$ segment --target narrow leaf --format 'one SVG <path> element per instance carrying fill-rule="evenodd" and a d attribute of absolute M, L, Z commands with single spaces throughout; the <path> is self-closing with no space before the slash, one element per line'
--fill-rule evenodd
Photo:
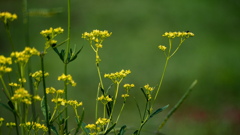
<path fill-rule="evenodd" d="M 116 125 L 116 123 L 114 123 L 106 132 L 104 135 L 107 135 Z"/>
<path fill-rule="evenodd" d="M 5 108 L 13 113 L 14 113 L 14 110 L 10 107 L 2 103 L 0 103 L 0 105 L 1 105 Z"/>
<path fill-rule="evenodd" d="M 163 107 L 158 109 L 154 112 L 151 114 L 149 118 L 151 118 L 155 115 L 161 112 L 167 108 L 168 108 L 169 105 L 167 105 Z"/>
<path fill-rule="evenodd" d="M 69 62 L 70 62 L 76 59 L 78 55 L 81 51 L 83 49 L 83 45 L 82 47 L 78 52 L 77 50 L 76 54 L 74 54 L 71 58 Z"/>
<path fill-rule="evenodd" d="M 51 125 L 50 127 L 53 132 L 57 135 L 59 135 L 57 130 L 55 126 Z"/>
<path fill-rule="evenodd" d="M 138 134 L 138 130 L 136 130 L 133 134 L 133 135 L 137 135 Z"/>
<path fill-rule="evenodd" d="M 85 128 L 87 124 L 83 122 L 82 121 L 81 127 L 85 134 L 88 135 L 89 135 L 90 131 L 89 129 Z"/>
<path fill-rule="evenodd" d="M 125 125 L 123 126 L 122 126 L 118 134 L 119 135 L 124 135 L 124 134 L 126 130 L 125 130 L 127 126 Z"/>
<path fill-rule="evenodd" d="M 180 106 L 185 100 L 188 96 L 192 90 L 195 85 L 197 84 L 197 80 L 195 80 L 188 89 L 185 93 L 177 103 L 169 112 L 162 123 L 161 124 L 158 129 L 159 130 L 164 126 L 167 121 L 172 115 Z"/>

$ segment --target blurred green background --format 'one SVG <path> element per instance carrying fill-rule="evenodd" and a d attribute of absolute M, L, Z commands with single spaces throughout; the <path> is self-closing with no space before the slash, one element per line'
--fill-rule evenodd
<path fill-rule="evenodd" d="M 124 83 L 134 83 L 136 87 L 131 93 L 139 98 L 143 98 L 139 88 L 148 83 L 153 86 L 158 85 L 164 62 L 164 56 L 157 46 L 161 44 L 165 45 L 169 44 L 167 38 L 160 36 L 167 31 L 190 31 L 194 33 L 195 37 L 187 39 L 174 57 L 170 61 L 159 97 L 158 102 L 158 106 L 171 105 L 168 109 L 150 121 L 146 126 L 143 134 L 154 134 L 154 129 L 156 129 L 163 119 L 167 112 L 181 97 L 192 82 L 197 79 L 198 83 L 189 97 L 163 128 L 162 133 L 169 135 L 214 135 L 212 134 L 224 135 L 228 134 L 235 135 L 240 134 L 240 99 L 240 84 L 239 80 L 240 74 L 239 32 L 240 16 L 240 1 L 236 0 L 194 0 L 190 1 L 186 0 L 179 1 L 167 0 L 122 0 L 118 1 L 110 0 L 72 0 L 72 30 L 71 43 L 73 47 L 75 44 L 78 49 L 84 46 L 82 51 L 77 59 L 69 65 L 69 73 L 72 74 L 77 84 L 76 88 L 70 88 L 69 93 L 71 98 L 80 100 L 84 102 L 87 114 L 86 119 L 87 123 L 92 123 L 94 113 L 91 111 L 94 107 L 94 101 L 98 80 L 95 64 L 95 55 L 86 41 L 81 38 L 81 34 L 86 31 L 89 32 L 94 29 L 107 30 L 113 33 L 111 37 L 104 41 L 100 54 L 102 61 L 100 66 L 103 74 L 114 72 L 124 69 L 131 69 L 132 73 L 124 81 Z M 57 37 L 58 42 L 65 40 L 67 36 L 67 1 L 49 0 L 30 0 L 28 6 L 30 11 L 57 11 L 57 14 L 50 16 L 41 16 L 35 15 L 29 17 L 29 33 L 30 45 L 35 47 L 39 50 L 43 50 L 45 39 L 39 34 L 41 30 L 58 27 L 65 28 L 65 33 Z M 19 51 L 23 49 L 26 43 L 24 35 L 24 30 L 22 10 L 22 2 L 18 0 L 0 0 L 0 12 L 7 11 L 18 14 L 19 19 L 11 23 L 11 30 L 14 42 Z M 50 72 L 47 85 L 62 89 L 62 84 L 55 79 L 63 72 L 63 65 L 56 54 L 52 50 L 48 50 L 46 58 L 46 70 Z M 134 100 L 130 99 L 122 118 L 121 123 L 125 123 L 130 120 L 129 126 L 134 128 L 138 126 L 138 122 L 137 109 L 134 105 Z M 2 22 L 0 25 L 0 55 L 9 55 L 11 51 L 10 45 Z M 33 67 L 33 71 L 40 69 L 39 57 L 32 60 Z M 0 115 L 6 115 L 6 110 L 0 109 Z M 111 83 L 106 79 L 104 79 L 106 85 Z M 0 94 L 1 99 L 4 99 L 3 94 Z M 94 100 L 89 101 L 90 97 Z"/>

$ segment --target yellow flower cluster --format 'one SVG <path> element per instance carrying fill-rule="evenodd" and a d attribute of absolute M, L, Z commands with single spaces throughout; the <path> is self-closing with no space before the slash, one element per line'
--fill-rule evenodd
<path fill-rule="evenodd" d="M 71 86 L 76 86 L 76 84 L 74 80 L 73 80 L 71 75 L 69 73 L 68 75 L 62 74 L 62 75 L 58 77 L 59 82 L 60 80 L 64 81 L 68 84 L 73 85 Z"/>
<path fill-rule="evenodd" d="M 104 118 L 98 118 L 98 119 L 95 124 L 89 124 L 84 127 L 89 129 L 91 133 L 88 134 L 90 135 L 98 135 L 98 131 L 99 133 L 101 131 L 101 127 L 103 127 L 109 123 L 110 121 L 110 119 Z"/>
<path fill-rule="evenodd" d="M 57 104 L 59 104 L 63 106 L 68 105 L 70 105 L 75 108 L 83 105 L 83 103 L 81 102 L 76 101 L 78 100 L 66 100 L 62 98 L 53 98 L 51 101 Z"/>
<path fill-rule="evenodd" d="M 87 32 L 86 32 L 82 34 L 82 38 L 83 38 L 91 42 L 94 41 L 97 48 L 102 48 L 102 44 L 101 44 L 104 40 L 105 38 L 110 37 L 112 33 L 110 33 L 106 30 L 102 31 L 98 30 L 93 30 L 93 31 L 89 33 Z"/>
<path fill-rule="evenodd" d="M 8 127 L 15 127 L 16 125 L 16 123 L 14 122 L 7 122 L 6 125 Z"/>
<path fill-rule="evenodd" d="M 17 102 L 22 102 L 26 104 L 32 104 L 31 100 L 31 96 L 28 92 L 28 91 L 23 88 L 18 88 L 20 89 L 15 90 L 14 94 L 11 98 L 12 101 Z"/>
<path fill-rule="evenodd" d="M 89 135 L 98 135 L 98 132 L 102 131 L 101 130 L 101 128 L 100 127 L 96 127 L 98 126 L 94 124 L 89 124 L 85 126 L 86 129 L 87 127 L 90 131 Z"/>
<path fill-rule="evenodd" d="M 33 73 L 30 73 L 30 76 L 36 80 L 34 81 L 40 82 L 42 77 L 42 70 L 40 70 Z M 44 74 L 45 77 L 49 76 L 49 73 L 47 72 L 45 73 Z"/>
<path fill-rule="evenodd" d="M 82 106 L 84 104 L 81 102 L 76 101 L 78 100 L 68 100 L 67 103 L 68 104 L 74 107 Z"/>
<path fill-rule="evenodd" d="M 27 129 L 28 130 L 32 130 L 39 131 L 37 130 L 41 129 L 45 132 L 49 131 L 48 130 L 48 128 L 43 124 L 42 124 L 35 122 L 25 122 L 27 123 L 22 123 L 19 125 Z"/>
<path fill-rule="evenodd" d="M 10 22 L 14 20 L 17 19 L 17 15 L 16 14 L 12 14 L 8 12 L 0 12 L 0 20 L 4 22 L 6 25 L 9 21 Z"/>
<path fill-rule="evenodd" d="M 53 39 L 55 37 L 59 34 L 62 34 L 64 31 L 65 30 L 60 27 L 53 29 L 51 26 L 50 29 L 42 30 L 40 33 L 41 35 L 49 40 L 49 39 Z"/>
<path fill-rule="evenodd" d="M 33 95 L 33 99 L 36 101 L 41 101 L 43 99 L 38 95 L 34 96 Z"/>
<path fill-rule="evenodd" d="M 149 84 L 145 85 L 144 87 L 147 91 L 151 91 L 150 92 L 154 90 L 154 87 L 150 87 Z"/>
<path fill-rule="evenodd" d="M 13 52 L 11 53 L 11 57 L 12 57 L 16 58 L 15 63 L 19 63 L 24 65 L 25 64 L 27 63 L 30 57 L 34 55 L 38 55 L 39 56 L 40 54 L 41 53 L 34 48 L 26 47 L 25 48 L 22 52 Z"/>
<path fill-rule="evenodd" d="M 103 104 L 107 104 L 107 103 L 112 101 L 112 97 L 111 99 L 107 94 L 106 96 L 102 95 L 101 97 L 98 97 L 98 100 L 102 102 Z"/>
<path fill-rule="evenodd" d="M 11 82 L 10 84 L 9 82 L 9 86 L 16 87 L 22 86 L 19 84 Z"/>
<path fill-rule="evenodd" d="M 67 102 L 65 99 L 61 98 L 53 98 L 51 101 L 57 104 L 61 104 L 59 105 L 65 106 Z"/>
<path fill-rule="evenodd" d="M 0 78 L 3 74 L 4 73 L 11 72 L 12 70 L 12 68 L 10 67 L 7 66 L 12 64 L 12 60 L 11 57 L 6 57 L 2 55 L 0 55 Z"/>
<path fill-rule="evenodd" d="M 122 81 L 121 80 L 127 76 L 127 75 L 131 73 L 131 71 L 129 70 L 122 70 L 119 72 L 112 73 L 108 74 L 105 74 L 104 77 L 107 78 L 111 79 L 114 83 L 118 83 Z"/>
<path fill-rule="evenodd" d="M 121 96 L 122 98 L 126 98 L 129 97 L 129 94 L 122 94 Z"/>
<path fill-rule="evenodd" d="M 160 50 L 165 51 L 167 47 L 162 45 L 159 45 L 158 47 Z"/>
<path fill-rule="evenodd" d="M 145 85 L 144 88 L 145 88 L 148 99 L 149 100 L 153 99 L 152 98 L 151 93 L 155 88 L 154 87 L 150 87 L 149 84 Z"/>
<path fill-rule="evenodd" d="M 132 88 L 136 86 L 133 84 L 124 84 L 123 87 L 127 90 L 131 89 Z"/>
<path fill-rule="evenodd" d="M 54 40 L 54 38 L 58 35 L 63 33 L 64 31 L 65 30 L 60 27 L 53 29 L 51 26 L 50 29 L 42 30 L 40 33 L 42 36 L 46 38 L 45 49 L 45 50 L 49 48 L 49 47 L 53 47 L 57 44 L 57 40 Z"/>
<path fill-rule="evenodd" d="M 98 120 L 96 122 L 97 125 L 99 125 L 103 126 L 109 123 L 110 121 L 110 119 L 104 118 L 98 118 Z"/>
<path fill-rule="evenodd" d="M 195 35 L 191 32 L 187 31 L 183 32 L 165 32 L 162 36 L 170 38 L 180 37 L 183 38 L 187 38 L 192 37 Z"/>

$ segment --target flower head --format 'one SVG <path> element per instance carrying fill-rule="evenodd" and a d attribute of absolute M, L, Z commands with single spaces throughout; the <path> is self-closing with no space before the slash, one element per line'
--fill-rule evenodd
<path fill-rule="evenodd" d="M 103 104 L 107 104 L 107 103 L 112 101 L 112 97 L 111 99 L 107 94 L 106 96 L 102 95 L 101 97 L 98 97 L 98 100 L 102 102 Z"/>
<path fill-rule="evenodd" d="M 167 47 L 162 45 L 159 45 L 158 47 L 160 50 L 165 51 Z"/>
<path fill-rule="evenodd" d="M 62 75 L 58 77 L 59 82 L 60 80 L 64 81 L 68 84 L 73 85 L 71 86 L 76 86 L 76 84 L 74 80 L 73 80 L 71 75 L 69 73 L 68 75 L 62 74 Z"/>
<path fill-rule="evenodd" d="M 21 63 L 19 64 L 25 65 L 28 61 L 31 56 L 35 55 L 39 56 L 40 54 L 41 53 L 34 48 L 26 47 L 25 48 L 22 52 L 13 52 L 11 53 L 11 57 L 17 59 L 13 62 L 17 63 Z"/>
<path fill-rule="evenodd" d="M 107 78 L 111 79 L 114 83 L 120 83 L 122 80 L 124 78 L 129 74 L 132 72 L 129 70 L 122 70 L 119 72 L 112 73 L 108 74 L 105 74 L 104 77 Z"/>
<path fill-rule="evenodd" d="M 0 20 L 4 22 L 6 25 L 9 21 L 10 22 L 14 20 L 17 19 L 17 15 L 16 14 L 12 14 L 8 12 L 0 12 Z"/>
<path fill-rule="evenodd" d="M 165 32 L 162 36 L 168 37 L 169 38 L 173 38 L 177 37 L 186 38 L 192 37 L 195 35 L 193 33 L 188 31 L 183 31 L 185 32 Z"/>
<path fill-rule="evenodd" d="M 12 101 L 15 102 L 22 102 L 26 104 L 32 104 L 31 97 L 32 97 L 28 92 L 28 91 L 23 88 L 18 88 L 20 89 L 15 90 L 14 94 L 11 98 Z"/>
<path fill-rule="evenodd" d="M 12 64 L 12 60 L 11 57 L 6 57 L 2 55 L 0 55 L 0 76 L 1 76 L 5 73 L 11 72 L 12 70 L 12 68 L 11 67 L 7 67 Z"/>

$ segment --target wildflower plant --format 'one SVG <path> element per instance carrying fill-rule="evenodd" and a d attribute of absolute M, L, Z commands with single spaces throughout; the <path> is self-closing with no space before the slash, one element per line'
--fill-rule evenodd
<path fill-rule="evenodd" d="M 42 30 L 40 33 L 45 39 L 45 43 L 42 47 L 42 51 L 39 51 L 33 47 L 26 46 L 23 51 L 16 51 L 13 43 L 9 28 L 10 22 L 16 20 L 18 15 L 7 12 L 0 12 L 0 20 L 4 23 L 6 31 L 9 37 L 10 43 L 12 46 L 12 52 L 9 57 L 0 55 L 0 73 L 1 87 L 6 97 L 7 101 L 0 100 L 0 105 L 11 112 L 15 118 L 13 123 L 0 116 L 0 135 L 3 127 L 9 128 L 9 135 L 14 129 L 17 135 L 34 134 L 47 134 L 68 135 L 72 134 L 91 135 L 100 135 L 105 134 L 124 135 L 129 125 L 119 125 L 119 121 L 122 113 L 129 98 L 133 98 L 136 102 L 136 109 L 138 110 L 140 121 L 135 127 L 134 132 L 128 131 L 127 134 L 140 135 L 144 126 L 150 119 L 169 107 L 169 104 L 162 107 L 156 106 L 156 101 L 161 88 L 169 61 L 179 49 L 185 40 L 195 35 L 191 32 L 187 31 L 179 32 L 167 32 L 161 35 L 169 40 L 169 45 L 159 45 L 158 48 L 164 54 L 165 62 L 159 83 L 156 87 L 148 84 L 141 86 L 136 86 L 132 83 L 123 84 L 124 79 L 130 75 L 132 71 L 123 69 L 113 73 L 108 73 L 102 74 L 100 67 L 101 59 L 99 53 L 100 48 L 103 48 L 103 42 L 113 34 L 105 30 L 94 30 L 90 32 L 84 32 L 81 37 L 89 42 L 89 44 L 95 54 L 95 61 L 98 79 L 99 79 L 98 89 L 96 91 L 96 98 L 95 115 L 90 123 L 85 122 L 85 115 L 84 102 L 68 97 L 68 92 L 71 92 L 71 87 L 78 87 L 72 75 L 68 73 L 68 64 L 76 59 L 82 49 L 81 47 L 77 52 L 75 47 L 71 47 L 70 25 L 71 19 L 70 15 L 71 1 L 68 0 L 68 33 L 66 39 L 60 43 L 56 40 L 56 36 L 63 33 L 64 29 L 60 27 Z M 63 63 L 63 73 L 55 78 L 63 84 L 58 86 L 59 88 L 52 87 L 50 83 L 46 83 L 46 77 L 50 76 L 49 72 L 45 71 L 44 60 L 48 55 L 47 49 L 53 49 Z M 197 82 L 195 80 L 179 101 L 169 112 L 164 120 L 160 125 L 158 131 L 163 127 L 169 118 L 177 109 L 189 94 Z M 30 60 L 32 56 L 40 58 L 41 65 L 38 71 L 26 74 L 30 69 L 26 67 L 31 65 Z M 144 96 L 145 105 L 138 104 L 138 98 L 131 94 L 132 89 L 136 89 L 136 87 L 141 89 L 139 90 Z M 108 88 L 104 86 L 103 77 L 112 83 Z M 70 127 L 69 122 L 73 123 L 70 117 L 75 118 L 75 127 Z M 9 77 L 9 73 L 18 73 L 15 79 Z M 173 40 L 180 39 L 176 47 L 173 43 Z M 66 45 L 66 49 L 58 49 L 62 45 Z M 73 112 L 74 116 L 69 116 L 69 111 Z M 42 112 L 36 111 L 36 108 L 40 108 Z M 14 68 L 13 64 L 17 64 Z M 9 78 L 6 79 L 7 74 Z"/>

